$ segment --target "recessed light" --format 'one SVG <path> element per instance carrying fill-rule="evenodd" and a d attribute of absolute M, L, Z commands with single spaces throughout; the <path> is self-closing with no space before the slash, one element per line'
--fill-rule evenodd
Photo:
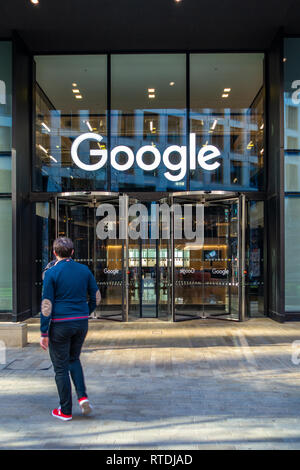
<path fill-rule="evenodd" d="M 75 95 L 75 98 L 78 99 L 82 99 L 82 95 Z"/>
<path fill-rule="evenodd" d="M 79 89 L 73 89 L 73 91 L 72 89 L 73 93 L 79 93 L 80 92 Z"/>
<path fill-rule="evenodd" d="M 169 84 L 170 86 L 174 86 L 175 84 L 175 82 L 170 82 Z"/>
<path fill-rule="evenodd" d="M 51 132 L 50 128 L 43 122 L 40 124 L 49 132 Z"/>
<path fill-rule="evenodd" d="M 155 94 L 149 94 L 148 96 L 150 99 L 155 98 Z"/>
<path fill-rule="evenodd" d="M 155 89 L 153 88 L 148 88 L 148 93 L 154 93 L 155 91 Z"/>
<path fill-rule="evenodd" d="M 217 118 L 216 121 L 215 119 L 211 127 L 211 130 L 214 130 L 216 126 L 217 122 Z"/>
<path fill-rule="evenodd" d="M 72 83 L 72 86 L 75 87 L 77 86 L 77 83 Z"/>
<path fill-rule="evenodd" d="M 224 88 L 224 92 L 226 93 L 231 91 L 231 88 Z"/>
<path fill-rule="evenodd" d="M 48 154 L 48 152 L 43 146 L 39 144 L 39 148 L 45 153 Z"/>
<path fill-rule="evenodd" d="M 30 0 L 30 2 L 34 5 L 35 5 L 39 4 L 39 0 Z"/>
<path fill-rule="evenodd" d="M 225 93 L 223 95 L 222 93 L 222 98 L 227 98 L 229 95 Z"/>
<path fill-rule="evenodd" d="M 91 133 L 93 130 L 93 129 L 90 123 L 88 122 L 90 121 L 86 121 L 86 124 L 90 131 Z"/>

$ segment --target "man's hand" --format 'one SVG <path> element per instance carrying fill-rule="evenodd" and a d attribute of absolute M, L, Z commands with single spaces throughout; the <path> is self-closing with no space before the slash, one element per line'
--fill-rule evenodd
<path fill-rule="evenodd" d="M 49 338 L 47 337 L 41 337 L 40 340 L 40 346 L 45 350 L 49 349 L 48 348 L 49 342 Z"/>

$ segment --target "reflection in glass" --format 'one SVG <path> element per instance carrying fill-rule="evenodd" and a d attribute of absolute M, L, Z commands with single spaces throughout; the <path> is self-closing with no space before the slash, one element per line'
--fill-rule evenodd
<path fill-rule="evenodd" d="M 241 188 L 249 190 L 262 188 L 263 184 L 264 126 L 264 105 L 263 54 L 190 54 L 190 122 L 191 132 L 196 133 L 197 150 L 207 145 L 215 145 L 222 154 L 218 159 L 223 169 L 217 176 L 214 172 L 201 169 L 192 170 L 190 188 L 195 189 L 207 187 L 237 190 Z"/>
<path fill-rule="evenodd" d="M 153 149 L 158 149 L 161 155 L 161 163 L 153 169 L 142 169 L 135 162 L 129 170 L 119 172 L 112 168 L 112 190 L 120 190 L 133 189 L 143 191 L 163 191 L 181 189 L 186 189 L 186 175 L 179 181 L 170 181 L 164 175 L 166 169 L 162 161 L 162 154 L 166 147 L 172 144 L 180 146 L 186 145 L 186 54 L 150 54 L 144 55 L 124 54 L 111 56 L 112 75 L 111 117 L 112 147 L 120 145 L 128 146 L 136 154 L 138 149 L 143 146 L 150 146 L 150 149 L 143 154 L 143 161 L 149 168 L 154 161 Z M 174 151 L 170 156 L 170 164 L 180 164 L 180 155 Z M 123 165 L 128 161 L 128 156 L 123 152 L 118 153 L 117 162 Z M 172 175 L 179 174 L 178 170 L 171 170 Z"/>
<path fill-rule="evenodd" d="M 300 272 L 299 268 L 300 264 L 299 236 L 300 230 L 300 197 L 286 197 L 285 200 L 285 305 L 286 311 L 293 312 L 299 312 L 300 300 Z"/>
<path fill-rule="evenodd" d="M 5 41 L 0 43 L 0 193 L 11 193 L 11 156 L 12 134 L 12 47 L 10 42 Z"/>
<path fill-rule="evenodd" d="M 247 226 L 246 249 L 246 284 L 247 312 L 249 317 L 265 316 L 264 301 L 264 201 L 248 201 L 248 217 Z"/>
<path fill-rule="evenodd" d="M 203 244 L 192 243 L 186 239 L 174 240 L 175 248 L 174 254 L 175 258 L 174 266 L 175 270 L 175 311 L 176 319 L 194 318 L 218 317 L 239 320 L 239 286 L 238 221 L 238 203 L 234 201 L 225 201 L 221 203 L 205 203 L 204 212 L 204 240 Z"/>
<path fill-rule="evenodd" d="M 71 157 L 71 146 L 75 138 L 81 134 L 91 132 L 101 135 L 103 139 L 100 143 L 93 141 L 87 141 L 81 144 L 78 151 L 80 160 L 85 163 L 96 163 L 98 157 L 90 156 L 90 149 L 107 149 L 106 90 L 106 56 L 93 55 L 75 56 L 35 56 L 36 68 L 36 163 L 34 175 L 34 190 L 48 191 L 105 189 L 107 181 L 106 172 L 106 167 L 96 171 L 87 172 L 77 167 Z"/>
<path fill-rule="evenodd" d="M 0 199 L 0 249 L 1 253 L 0 274 L 0 311 L 8 312 L 12 310 L 12 207 L 11 200 L 5 199 Z"/>

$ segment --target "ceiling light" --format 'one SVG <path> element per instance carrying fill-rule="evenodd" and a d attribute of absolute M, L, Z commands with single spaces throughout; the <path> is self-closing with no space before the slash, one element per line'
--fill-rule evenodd
<path fill-rule="evenodd" d="M 213 124 L 211 128 L 211 130 L 214 130 L 216 126 L 217 122 L 217 120 L 214 120 Z"/>
<path fill-rule="evenodd" d="M 222 98 L 227 98 L 229 95 L 227 93 L 223 93 L 222 96 Z"/>
<path fill-rule="evenodd" d="M 75 87 L 77 86 L 77 83 L 72 83 L 72 86 Z"/>
<path fill-rule="evenodd" d="M 79 89 L 73 89 L 73 91 L 72 89 L 73 93 L 79 93 L 80 92 Z"/>
<path fill-rule="evenodd" d="M 75 95 L 75 98 L 78 99 L 82 99 L 82 95 Z"/>
<path fill-rule="evenodd" d="M 90 121 L 85 121 L 87 126 L 92 133 L 93 129 L 89 122 Z"/>
<path fill-rule="evenodd" d="M 154 93 L 155 91 L 155 89 L 153 88 L 148 88 L 148 93 Z"/>
<path fill-rule="evenodd" d="M 44 152 L 47 154 L 48 154 L 48 152 L 43 146 L 39 144 L 39 148 Z"/>
<path fill-rule="evenodd" d="M 49 128 L 43 121 L 41 125 L 49 132 L 51 132 L 50 128 Z"/>
<path fill-rule="evenodd" d="M 31 3 L 35 5 L 39 4 L 39 0 L 30 0 Z"/>
<path fill-rule="evenodd" d="M 148 97 L 151 98 L 155 98 L 155 94 L 149 94 Z"/>
<path fill-rule="evenodd" d="M 173 86 L 175 85 L 175 82 L 169 82 L 171 83 L 168 85 Z"/>
<path fill-rule="evenodd" d="M 58 161 L 51 155 L 48 156 L 55 162 L 58 163 Z"/>
<path fill-rule="evenodd" d="M 224 88 L 224 92 L 227 93 L 231 91 L 231 88 Z"/>

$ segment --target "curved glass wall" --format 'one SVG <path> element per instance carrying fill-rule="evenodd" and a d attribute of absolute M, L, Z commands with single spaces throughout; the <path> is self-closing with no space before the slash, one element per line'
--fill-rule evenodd
<path fill-rule="evenodd" d="M 161 191 L 208 190 L 255 191 L 264 189 L 264 88 L 263 67 L 264 55 L 259 53 L 239 54 L 179 54 L 120 54 L 104 55 L 36 56 L 36 133 L 33 190 L 51 192 L 86 190 L 133 191 Z"/>

